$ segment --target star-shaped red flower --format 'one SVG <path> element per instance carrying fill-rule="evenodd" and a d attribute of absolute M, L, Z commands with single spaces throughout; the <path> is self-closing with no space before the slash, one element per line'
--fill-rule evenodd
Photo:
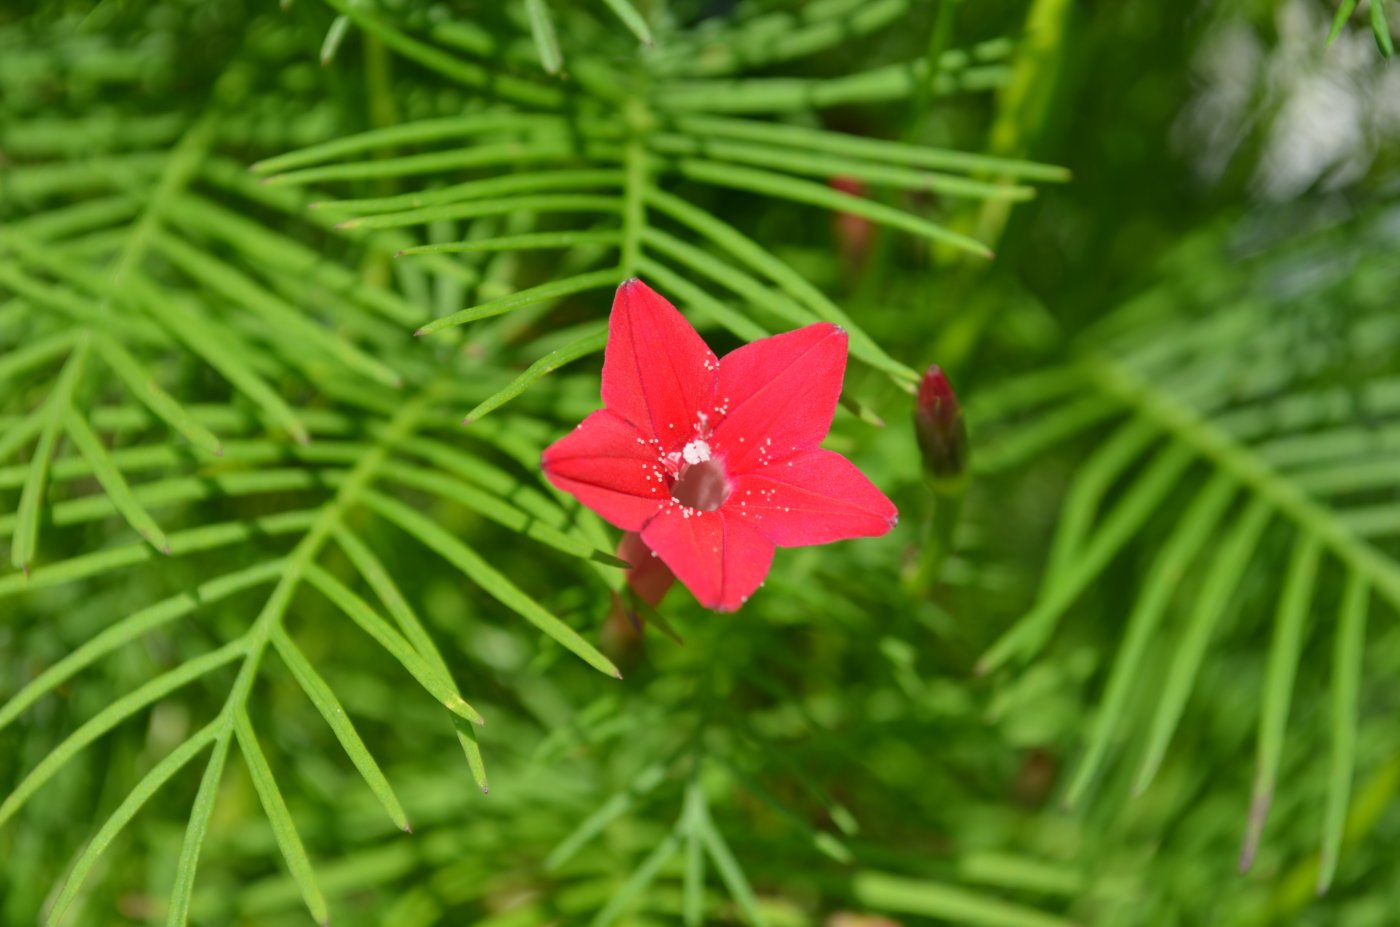
<path fill-rule="evenodd" d="M 719 359 L 670 303 L 635 277 L 619 286 L 612 309 L 602 377 L 604 406 L 544 452 L 541 465 L 550 481 L 619 528 L 636 533 L 707 608 L 734 611 L 763 583 L 776 549 L 885 534 L 897 521 L 895 505 L 843 456 L 818 446 L 828 432 L 842 385 L 847 354 L 847 333 L 825 322 L 753 342 Z"/>

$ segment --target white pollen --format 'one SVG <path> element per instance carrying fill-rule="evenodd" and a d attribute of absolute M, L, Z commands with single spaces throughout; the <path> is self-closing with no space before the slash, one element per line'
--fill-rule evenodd
<path fill-rule="evenodd" d="M 695 439 L 688 443 L 682 450 L 682 456 L 687 463 L 692 465 L 711 460 L 711 449 L 708 443 L 701 439 Z"/>

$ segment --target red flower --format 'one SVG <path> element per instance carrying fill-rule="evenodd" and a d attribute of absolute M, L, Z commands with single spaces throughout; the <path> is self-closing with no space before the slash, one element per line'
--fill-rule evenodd
<path fill-rule="evenodd" d="M 704 606 L 726 611 L 737 609 L 764 581 L 776 546 L 803 546 L 886 533 L 897 521 L 896 508 L 855 466 L 839 454 L 817 447 L 828 432 L 841 387 L 848 350 L 845 331 L 826 322 L 753 342 L 719 359 L 673 306 L 639 280 L 631 279 L 619 286 L 612 310 L 602 377 L 604 406 L 544 452 L 541 463 L 549 480 L 620 529 L 635 532 Z"/>

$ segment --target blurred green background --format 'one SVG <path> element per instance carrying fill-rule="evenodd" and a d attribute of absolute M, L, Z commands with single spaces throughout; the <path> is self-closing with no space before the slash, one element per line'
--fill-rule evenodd
<path fill-rule="evenodd" d="M 1400 634 L 1400 73 L 1384 54 L 1396 3 L 1355 7 L 1328 44 L 1336 8 L 1323 0 L 1228 0 L 1219 3 L 866 1 L 195 2 L 9 3 L 0 8 L 0 537 L 12 554 L 0 585 L 0 923 L 545 924 L 997 925 L 1396 924 L 1400 848 Z M 712 615 L 677 588 L 659 610 L 684 643 L 608 619 L 622 574 L 606 562 L 617 534 L 541 481 L 538 452 L 595 407 L 609 289 L 633 272 L 675 301 L 718 351 L 820 318 L 848 317 L 856 347 L 829 445 L 855 460 L 900 506 L 900 527 L 885 538 L 780 552 L 767 584 L 738 615 Z M 949 372 L 971 433 L 971 469 L 955 488 L 927 484 L 913 429 L 913 383 L 930 362 Z M 446 331 L 414 339 L 416 327 L 452 315 Z"/>

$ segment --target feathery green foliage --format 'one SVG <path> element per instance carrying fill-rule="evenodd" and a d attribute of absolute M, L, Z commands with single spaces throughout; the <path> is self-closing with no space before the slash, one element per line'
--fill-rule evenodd
<path fill-rule="evenodd" d="M 353 0 L 238 6 L 165 0 L 139 6 L 65 2 L 0 13 L 0 538 L 11 551 L 0 594 L 0 923 L 200 923 L 757 924 L 844 927 L 857 912 L 909 922 L 1021 926 L 1198 920 L 1206 898 L 1219 923 L 1381 923 L 1397 903 L 1388 852 L 1400 775 L 1400 741 L 1387 725 L 1400 594 L 1393 146 L 1378 128 L 1374 162 L 1335 170 L 1355 209 L 1313 193 L 1288 206 L 1208 208 L 1191 198 L 1166 136 L 1192 130 L 1185 96 L 1134 79 L 1180 74 L 1214 29 L 1262 15 L 1230 5 L 1188 29 L 1137 2 L 1089 23 L 1062 0 L 986 6 L 906 0 L 720 3 L 541 0 L 460 6 Z M 636 273 L 673 299 L 719 350 L 820 320 L 849 331 L 851 363 L 830 445 L 850 454 L 900 504 L 902 525 L 887 538 L 784 553 L 763 592 L 736 617 L 705 614 L 679 590 L 654 609 L 626 591 L 615 531 L 540 480 L 539 451 L 596 405 L 609 290 Z M 908 413 L 921 368 L 933 360 L 950 370 L 968 404 L 976 470 L 955 528 L 924 487 Z M 1251 135 L 1229 157 L 1268 165 L 1264 181 L 1220 180 L 1238 198 L 1288 172 Z M 1074 74 L 1079 48 L 1107 56 L 1101 82 Z M 1327 42 L 1345 46 L 1356 4 L 1341 4 Z M 931 573 L 919 554 L 943 530 L 952 548 Z M 1366 7 L 1377 43 L 1390 55 L 1385 4 Z"/>

